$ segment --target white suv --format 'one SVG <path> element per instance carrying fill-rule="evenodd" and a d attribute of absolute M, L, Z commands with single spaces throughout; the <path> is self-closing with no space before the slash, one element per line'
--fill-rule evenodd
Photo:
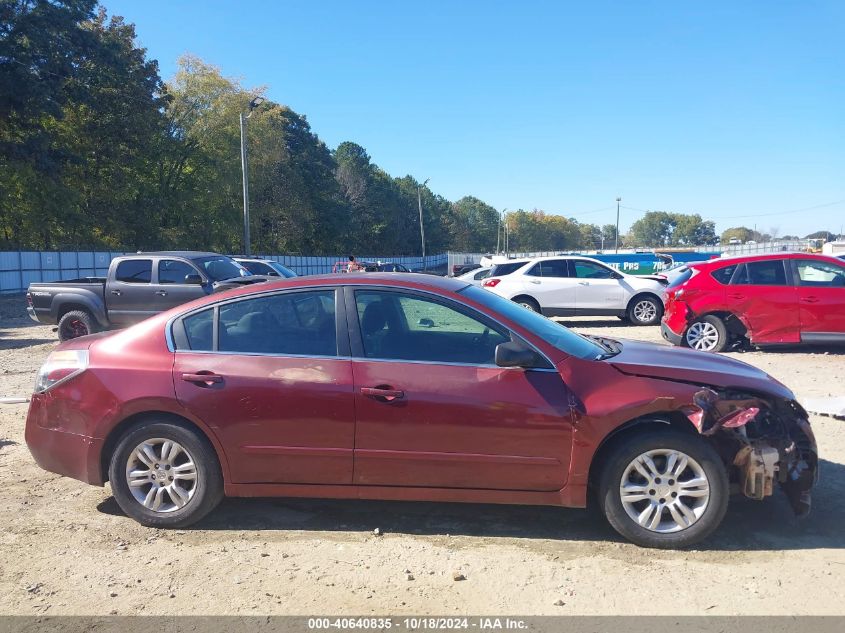
<path fill-rule="evenodd" d="M 511 261 L 496 266 L 483 284 L 484 288 L 534 311 L 549 316 L 617 316 L 638 325 L 654 325 L 660 322 L 663 312 L 662 294 L 664 286 L 655 279 L 624 274 L 597 260 L 579 256 L 548 257 Z"/>

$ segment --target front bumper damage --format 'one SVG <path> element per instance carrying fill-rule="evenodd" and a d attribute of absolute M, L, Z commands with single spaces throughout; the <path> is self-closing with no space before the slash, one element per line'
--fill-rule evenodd
<path fill-rule="evenodd" d="M 795 400 L 781 400 L 728 390 L 716 390 L 705 388 L 695 393 L 692 405 L 684 409 L 684 413 L 702 435 L 711 437 L 726 464 L 733 468 L 734 481 L 745 496 L 759 500 L 772 495 L 776 480 L 797 516 L 804 516 L 809 512 L 811 504 L 811 491 L 818 479 L 818 455 L 816 442 L 805 411 Z"/>

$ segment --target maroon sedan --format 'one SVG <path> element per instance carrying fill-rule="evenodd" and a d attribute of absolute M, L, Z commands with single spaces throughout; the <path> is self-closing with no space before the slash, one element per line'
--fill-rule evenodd
<path fill-rule="evenodd" d="M 806 513 L 817 467 L 816 446 L 805 414 L 789 389 L 759 370 L 738 361 L 689 350 L 580 335 L 501 297 L 463 282 L 424 275 L 367 274 L 290 279 L 210 296 L 154 317 L 124 331 L 79 338 L 59 345 L 39 372 L 27 420 L 26 440 L 41 467 L 98 486 L 109 480 L 116 501 L 129 516 L 150 527 L 183 527 L 200 520 L 225 496 L 289 496 L 475 502 L 584 507 L 591 493 L 613 527 L 631 541 L 649 547 L 682 547 L 700 540 L 716 529 L 726 511 L 731 481 L 746 496 L 761 499 L 772 494 L 776 480 L 797 513 Z"/>

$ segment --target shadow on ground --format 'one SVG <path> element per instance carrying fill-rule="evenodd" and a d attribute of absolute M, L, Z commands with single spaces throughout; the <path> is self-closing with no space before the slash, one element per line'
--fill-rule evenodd
<path fill-rule="evenodd" d="M 456 535 L 473 537 L 618 542 L 622 540 L 607 524 L 596 509 L 587 510 L 546 507 L 415 502 L 294 499 L 228 499 L 194 528 L 202 530 L 290 530 L 337 533 L 371 531 L 378 527 L 383 533 L 415 535 Z M 845 489 L 845 466 L 822 459 L 820 485 L 814 495 L 814 512 L 802 519 L 795 518 L 781 493 L 761 503 L 733 496 L 723 524 L 713 536 L 697 548 L 706 551 L 794 550 L 825 548 L 845 549 L 845 506 L 839 502 Z M 124 516 L 112 497 L 99 504 L 98 511 L 108 514 Z"/>

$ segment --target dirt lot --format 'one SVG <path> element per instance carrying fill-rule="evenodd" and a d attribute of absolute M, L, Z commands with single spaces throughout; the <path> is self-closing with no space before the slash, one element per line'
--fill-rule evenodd
<path fill-rule="evenodd" d="M 782 496 L 761 503 L 735 498 L 722 527 L 701 550 L 686 552 L 649 551 L 621 542 L 596 514 L 580 510 L 448 504 L 290 500 L 229 500 L 195 529 L 170 532 L 143 528 L 121 514 L 109 491 L 46 473 L 34 465 L 23 439 L 26 404 L 0 406 L 0 614 L 453 614 L 845 614 L 845 423 L 828 418 L 813 417 L 822 457 L 821 481 L 809 519 L 795 521 Z M 25 317 L 22 298 L 0 298 L 0 396 L 29 395 L 37 369 L 56 342 L 52 328 L 34 325 Z M 845 350 L 737 353 L 741 359 L 764 369 L 793 388 L 801 398 L 845 393 Z M 609 336 L 659 341 L 658 329 L 622 327 L 616 319 L 569 321 L 577 329 Z M 467 576 L 462 582 L 452 580 L 456 569 Z"/>

